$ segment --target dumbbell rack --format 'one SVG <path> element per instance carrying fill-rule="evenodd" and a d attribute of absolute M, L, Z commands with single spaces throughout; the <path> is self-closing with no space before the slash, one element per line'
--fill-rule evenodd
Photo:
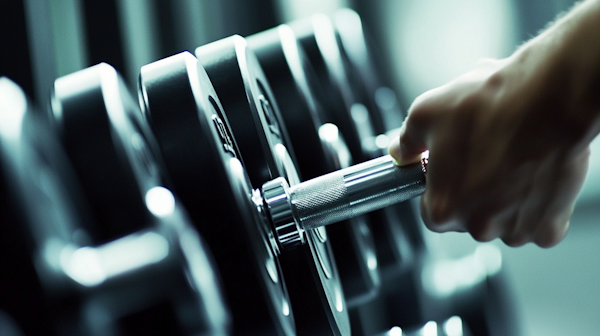
<path fill-rule="evenodd" d="M 326 227 L 277 226 L 267 186 L 278 178 L 291 186 L 383 155 L 394 130 L 386 126 L 401 124 L 402 114 L 398 106 L 377 104 L 376 92 L 383 90 L 358 13 L 344 8 L 330 15 L 319 14 L 242 37 L 236 34 L 198 47 L 194 53 L 182 52 L 141 66 L 136 85 L 129 85 L 111 64 L 101 63 L 53 80 L 50 107 L 35 106 L 21 87 L 6 77 L 0 78 L 0 189 L 2 193 L 0 220 L 0 263 L 7 272 L 0 273 L 0 330 L 12 335 L 399 335 L 516 335 L 510 302 L 505 299 L 498 251 L 488 246 L 461 260 L 443 260 L 431 254 L 412 200 L 348 218 Z M 313 193 L 316 200 L 336 191 L 325 187 Z M 468 270 L 472 277 L 456 281 L 456 270 Z"/>

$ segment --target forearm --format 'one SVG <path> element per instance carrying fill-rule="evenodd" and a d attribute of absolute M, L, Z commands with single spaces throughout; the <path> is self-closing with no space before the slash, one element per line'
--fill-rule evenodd
<path fill-rule="evenodd" d="M 585 133 L 581 136 L 582 143 L 589 143 L 600 131 L 600 0 L 588 0 L 580 3 L 570 12 L 537 37 L 528 42 L 512 56 L 523 62 L 529 62 L 533 68 L 541 72 L 547 71 L 547 76 L 538 76 L 542 80 L 556 81 L 555 86 L 559 92 L 549 92 L 566 99 L 559 104 L 564 104 L 564 108 L 559 110 L 569 114 L 567 118 L 576 123 L 580 123 Z"/>
<path fill-rule="evenodd" d="M 428 166 L 426 191 L 421 199 L 422 216 L 427 227 L 434 231 L 468 231 L 477 240 L 486 241 L 499 237 L 512 247 L 532 242 L 545 247 L 558 243 L 566 233 L 573 206 L 587 172 L 590 142 L 600 131 L 600 0 L 585 0 L 544 32 L 521 47 L 508 59 L 483 61 L 472 70 L 441 87 L 426 92 L 414 101 L 400 133 L 399 141 L 390 145 L 390 152 L 400 164 L 409 162 L 425 150 L 429 150 L 430 160 Z"/>

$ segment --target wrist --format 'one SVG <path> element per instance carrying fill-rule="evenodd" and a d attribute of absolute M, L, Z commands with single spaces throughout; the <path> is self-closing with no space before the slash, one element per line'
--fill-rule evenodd
<path fill-rule="evenodd" d="M 552 111 L 556 112 L 555 119 L 564 123 L 572 128 L 574 135 L 582 145 L 587 146 L 600 131 L 600 0 L 588 0 L 579 4 L 565 16 L 560 19 L 548 29 L 519 49 L 514 56 L 532 76 L 534 87 L 543 87 L 542 91 L 548 101 Z"/>

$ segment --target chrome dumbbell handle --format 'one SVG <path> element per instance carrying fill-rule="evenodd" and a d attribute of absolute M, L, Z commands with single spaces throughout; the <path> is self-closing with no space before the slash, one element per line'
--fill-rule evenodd
<path fill-rule="evenodd" d="M 274 229 L 278 242 L 283 249 L 303 243 L 303 230 L 313 229 L 344 220 L 419 196 L 425 191 L 426 158 L 418 163 L 400 167 L 395 164 L 394 159 L 387 155 L 366 162 L 343 169 L 312 179 L 290 187 L 283 178 L 278 178 L 264 184 L 262 188 L 263 201 Z"/>

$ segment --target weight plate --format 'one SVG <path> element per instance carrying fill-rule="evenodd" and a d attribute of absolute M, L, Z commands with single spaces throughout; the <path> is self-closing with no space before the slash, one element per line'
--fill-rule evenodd
<path fill-rule="evenodd" d="M 158 159 L 154 156 L 156 144 L 143 117 L 120 76 L 110 65 L 100 64 L 55 80 L 52 115 L 87 195 L 94 195 L 92 202 L 97 221 L 91 237 L 91 244 L 79 244 L 57 239 L 49 240 L 44 248 L 46 252 L 40 267 L 55 290 L 55 299 L 59 305 L 66 301 L 72 303 L 62 308 L 59 328 L 63 334 L 113 335 L 132 335 L 152 333 L 167 334 L 207 334 L 226 335 L 228 326 L 228 317 L 210 255 L 195 231 L 191 229 L 187 216 L 171 192 L 162 186 Z"/>
<path fill-rule="evenodd" d="M 304 179 L 314 178 L 350 165 L 349 151 L 343 142 L 333 144 L 339 137 L 334 138 L 338 129 L 330 123 L 322 128 L 321 118 L 323 114 L 321 102 L 316 100 L 314 91 L 319 87 L 314 77 L 314 71 L 299 44 L 292 29 L 287 24 L 247 37 L 248 45 L 256 54 L 271 86 L 275 97 L 280 103 L 282 118 L 287 128 L 298 159 L 298 167 Z M 372 236 L 365 215 L 326 228 L 337 264 L 346 300 L 349 308 L 371 299 L 377 294 L 379 283 L 379 275 Z"/>
<path fill-rule="evenodd" d="M 200 239 L 196 231 L 186 224 L 187 220 L 176 204 L 172 213 L 157 214 L 151 227 L 98 246 L 78 246 L 54 241 L 48 248 L 47 262 L 44 269 L 47 277 L 52 279 L 56 288 L 61 285 L 68 286 L 69 291 L 62 289 L 62 296 L 55 295 L 56 302 L 63 305 L 59 310 L 57 324 L 62 335 L 89 335 L 94 336 L 115 335 L 229 335 L 229 318 L 212 260 L 205 245 Z M 169 192 L 164 188 L 161 192 L 164 202 Z"/>
<path fill-rule="evenodd" d="M 103 63 L 57 79 L 55 83 L 52 99 L 52 115 L 67 153 L 73 164 L 96 219 L 102 225 L 98 225 L 95 243 L 104 243 L 137 231 L 146 227 L 147 211 L 143 195 L 153 187 L 160 185 L 158 167 L 150 152 L 150 143 L 138 108 L 120 77 L 110 65 Z"/>
<path fill-rule="evenodd" d="M 253 192 L 243 165 L 238 158 L 237 146 L 232 136 L 220 101 L 204 69 L 192 54 L 184 52 L 142 67 L 139 82 L 142 108 L 156 138 L 176 194 L 180 197 L 194 221 L 195 226 L 206 239 L 213 253 L 223 281 L 225 293 L 232 313 L 234 335 L 293 335 L 295 327 L 286 286 L 277 259 L 272 251 L 265 219 L 252 199 Z"/>
<path fill-rule="evenodd" d="M 43 250 L 43 242 L 49 237 L 58 237 L 67 241 L 77 240 L 85 235 L 77 235 L 77 223 L 79 219 L 73 196 L 77 194 L 68 167 L 66 157 L 47 127 L 32 108 L 22 89 L 7 78 L 0 78 L 0 266 L 3 271 L 0 277 L 0 308 L 9 314 L 26 335 L 42 334 L 57 335 L 53 328 L 52 314 L 40 276 L 35 268 L 35 264 Z"/>
<path fill-rule="evenodd" d="M 234 36 L 197 48 L 196 55 L 205 68 L 220 98 L 234 135 L 238 141 L 240 152 L 244 162 L 249 163 L 249 176 L 253 187 L 260 188 L 265 182 L 278 177 L 284 177 L 290 185 L 300 182 L 293 160 L 288 152 L 290 142 L 271 88 L 254 53 L 248 48 L 246 40 L 239 36 Z M 291 301 L 295 316 L 298 334 L 305 335 L 327 334 L 346 335 L 350 333 L 349 320 L 336 265 L 325 228 L 306 231 L 306 244 L 296 249 L 282 252 L 280 258 L 290 293 Z"/>

